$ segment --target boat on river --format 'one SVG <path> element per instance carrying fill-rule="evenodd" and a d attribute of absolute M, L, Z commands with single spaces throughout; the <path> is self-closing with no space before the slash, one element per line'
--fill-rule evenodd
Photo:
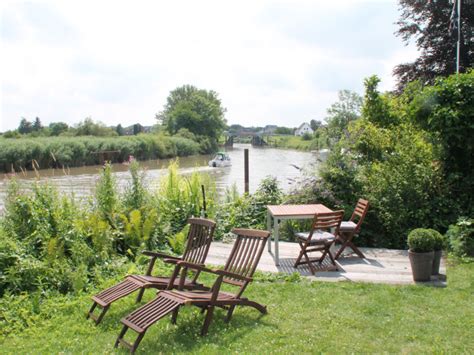
<path fill-rule="evenodd" d="M 229 155 L 223 152 L 218 152 L 214 157 L 213 159 L 208 162 L 208 165 L 211 167 L 227 167 L 232 165 L 231 162 Z"/>

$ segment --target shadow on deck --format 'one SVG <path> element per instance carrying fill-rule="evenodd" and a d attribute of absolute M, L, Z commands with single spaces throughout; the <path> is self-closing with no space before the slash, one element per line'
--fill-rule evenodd
<path fill-rule="evenodd" d="M 431 282 L 417 283 L 413 281 L 411 269 L 407 251 L 401 250 L 374 248 L 360 248 L 367 258 L 363 260 L 352 254 L 347 254 L 337 260 L 338 267 L 335 271 L 332 265 L 326 261 L 320 265 L 314 264 L 317 269 L 316 275 L 312 275 L 307 265 L 301 265 L 295 269 L 293 265 L 299 252 L 299 247 L 298 243 L 280 242 L 280 265 L 276 266 L 272 255 L 266 248 L 258 266 L 258 270 L 268 272 L 279 272 L 289 274 L 297 272 L 303 276 L 313 280 L 328 281 L 345 281 L 391 284 L 417 284 L 446 287 L 446 273 L 445 258 L 441 260 L 440 275 L 432 277 Z M 232 243 L 213 242 L 207 260 L 208 265 L 223 265 L 231 251 Z"/>

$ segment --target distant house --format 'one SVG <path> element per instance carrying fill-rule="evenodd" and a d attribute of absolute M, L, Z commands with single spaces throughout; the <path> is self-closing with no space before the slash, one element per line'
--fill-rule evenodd
<path fill-rule="evenodd" d="M 295 131 L 295 136 L 302 136 L 305 134 L 313 134 L 314 132 L 309 123 L 305 122 L 304 121 Z"/>

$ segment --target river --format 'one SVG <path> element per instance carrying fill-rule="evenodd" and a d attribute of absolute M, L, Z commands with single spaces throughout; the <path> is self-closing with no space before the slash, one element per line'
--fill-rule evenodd
<path fill-rule="evenodd" d="M 286 150 L 274 148 L 259 148 L 244 144 L 235 144 L 233 148 L 228 148 L 227 152 L 231 158 L 232 166 L 223 168 L 211 168 L 206 165 L 212 157 L 204 155 L 179 158 L 180 173 L 187 174 L 197 171 L 210 174 L 215 180 L 218 191 L 223 191 L 235 183 L 241 193 L 244 188 L 244 149 L 249 148 L 249 160 L 250 192 L 254 192 L 257 188 L 260 181 L 267 176 L 273 176 L 277 178 L 282 188 L 286 191 L 290 189 L 293 180 L 301 175 L 299 168 L 307 167 L 318 162 L 314 153 L 291 150 Z M 83 167 L 71 168 L 66 171 L 59 169 L 45 169 L 39 171 L 40 181 L 47 181 L 55 186 L 63 193 L 73 194 L 77 197 L 87 197 L 93 193 L 102 166 L 87 166 Z M 148 186 L 152 188 L 156 185 L 160 177 L 166 174 L 170 159 L 157 160 L 140 162 L 141 166 L 146 168 L 146 177 Z M 114 164 L 113 169 L 118 185 L 122 187 L 126 185 L 130 178 L 127 165 Z M 36 172 L 29 171 L 24 174 L 16 174 L 22 187 L 28 188 L 37 179 Z M 0 180 L 0 212 L 6 194 L 8 178 Z"/>

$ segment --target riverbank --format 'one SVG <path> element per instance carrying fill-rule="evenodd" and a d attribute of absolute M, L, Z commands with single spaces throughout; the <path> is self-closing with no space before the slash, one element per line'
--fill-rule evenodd
<path fill-rule="evenodd" d="M 307 140 L 302 137 L 298 136 L 286 135 L 282 135 L 280 136 L 271 136 L 267 138 L 267 142 L 269 146 L 277 148 L 290 149 L 305 151 L 319 150 L 326 147 L 320 144 L 317 139 L 313 139 Z"/>
<path fill-rule="evenodd" d="M 136 136 L 104 137 L 83 136 L 79 137 L 47 137 L 10 139 L 0 138 L 0 172 L 11 173 L 26 170 L 100 165 L 107 161 L 114 163 L 121 163 L 128 160 L 131 155 L 138 160 L 148 160 L 187 156 L 199 154 L 200 148 L 198 143 L 186 138 L 173 136 L 171 137 L 158 134 L 145 134 Z"/>

